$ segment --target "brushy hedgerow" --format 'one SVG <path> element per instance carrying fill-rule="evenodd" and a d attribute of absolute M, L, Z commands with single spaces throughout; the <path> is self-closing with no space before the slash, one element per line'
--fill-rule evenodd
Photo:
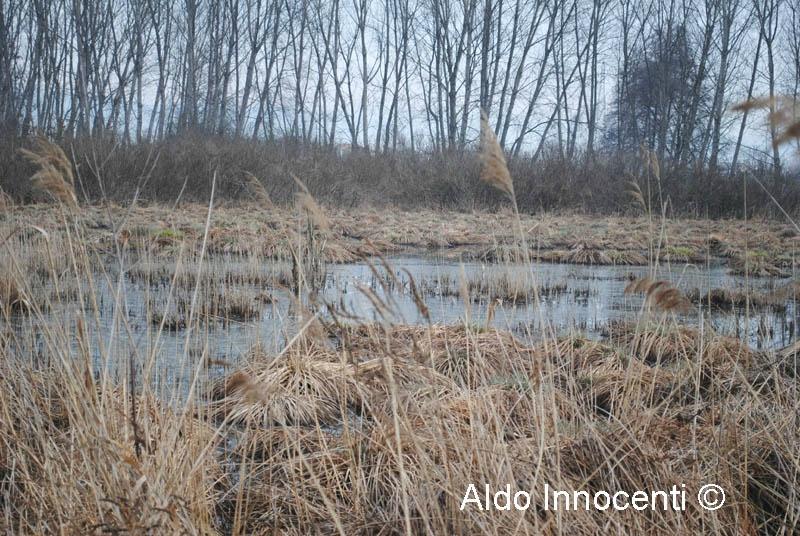
<path fill-rule="evenodd" d="M 340 158 L 332 147 L 302 143 L 297 140 L 256 141 L 185 134 L 159 142 L 119 143 L 119 139 L 98 137 L 56 140 L 78 162 L 75 190 L 82 204 L 96 202 L 105 196 L 126 206 L 138 195 L 137 202 L 173 204 L 176 199 L 203 203 L 208 199 L 214 170 L 219 169 L 216 197 L 226 201 L 248 201 L 256 198 L 265 206 L 273 203 L 284 206 L 293 204 L 294 183 L 290 173 L 302 178 L 313 196 L 324 206 L 348 209 L 366 207 L 468 211 L 480 209 L 493 211 L 504 205 L 504 195 L 479 181 L 482 160 L 474 150 L 435 152 L 352 153 Z M 508 160 L 520 212 L 569 211 L 596 214 L 630 213 L 630 198 L 625 192 L 628 181 L 640 173 L 641 163 L 636 154 L 601 152 L 569 158 L 545 150 L 536 161 L 525 155 Z M 738 170 L 699 171 L 693 166 L 662 169 L 663 195 L 671 200 L 670 211 L 678 216 L 724 218 L 741 217 L 746 197 L 748 214 L 781 216 L 766 193 L 750 178 L 755 177 L 767 184 L 785 209 L 794 215 L 800 208 L 800 188 L 789 170 L 784 180 L 776 179 L 767 167 L 749 169 L 740 163 Z M 16 149 L 33 145 L 29 139 L 9 137 L 0 140 L 0 186 L 17 204 L 41 197 L 27 178 L 35 169 Z M 216 151 L 208 151 L 208 143 L 215 145 Z"/>

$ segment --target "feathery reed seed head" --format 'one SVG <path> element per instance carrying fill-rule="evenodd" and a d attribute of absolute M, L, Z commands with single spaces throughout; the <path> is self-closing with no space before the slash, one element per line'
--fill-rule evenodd
<path fill-rule="evenodd" d="M 631 281 L 624 289 L 625 294 L 645 294 L 645 303 L 665 312 L 686 312 L 691 308 L 691 302 L 680 291 L 667 281 L 659 280 L 654 280 L 647 277 Z"/>
<path fill-rule="evenodd" d="M 297 208 L 305 211 L 313 223 L 321 230 L 326 231 L 330 229 L 330 223 L 323 210 L 313 197 L 304 183 L 295 175 L 291 173 L 291 176 L 300 190 L 295 194 L 295 199 Z"/>
<path fill-rule="evenodd" d="M 244 182 L 247 192 L 254 198 L 256 202 L 267 207 L 272 207 L 274 204 L 261 181 L 251 172 L 245 171 L 244 174 Z"/>
<path fill-rule="evenodd" d="M 40 134 L 33 139 L 33 148 L 29 150 L 24 148 L 19 149 L 20 154 L 30 162 L 42 168 L 52 165 L 65 181 L 74 187 L 74 179 L 71 162 L 60 147 Z"/>
<path fill-rule="evenodd" d="M 32 186 L 36 191 L 50 195 L 56 200 L 73 208 L 77 207 L 78 203 L 74 187 L 74 178 L 71 163 L 61 148 L 40 135 L 36 137 L 31 150 L 23 148 L 19 149 L 20 154 L 33 164 L 39 167 L 38 171 L 30 178 Z"/>
<path fill-rule="evenodd" d="M 514 199 L 514 189 L 513 184 L 502 149 L 498 141 L 494 132 L 489 124 L 487 113 L 483 110 L 481 112 L 481 147 L 480 156 L 482 164 L 482 168 L 480 179 L 484 182 L 506 194 L 509 198 Z"/>
<path fill-rule="evenodd" d="M 766 97 L 752 99 L 738 103 L 732 107 L 732 111 L 745 112 L 755 109 L 769 109 L 768 122 L 777 131 L 772 144 L 777 147 L 794 139 L 800 141 L 800 106 L 795 98 L 787 96 L 777 96 L 772 98 Z"/>

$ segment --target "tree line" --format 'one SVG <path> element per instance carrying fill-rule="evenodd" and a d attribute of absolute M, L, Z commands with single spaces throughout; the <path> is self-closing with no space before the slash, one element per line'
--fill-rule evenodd
<path fill-rule="evenodd" d="M 0 0 L 0 126 L 6 135 L 21 136 L 40 129 L 57 138 L 111 136 L 123 143 L 159 140 L 185 133 L 266 140 L 288 139 L 378 153 L 406 150 L 444 153 L 463 150 L 476 140 L 478 109 L 485 108 L 502 147 L 512 156 L 592 157 L 600 151 L 634 151 L 644 144 L 672 165 L 709 169 L 735 166 L 745 158 L 765 163 L 780 174 L 782 153 L 768 143 L 776 136 L 774 128 L 752 134 L 758 120 L 749 112 L 729 114 L 731 104 L 757 96 L 789 95 L 796 98 L 800 87 L 800 0 L 179 0 Z"/>

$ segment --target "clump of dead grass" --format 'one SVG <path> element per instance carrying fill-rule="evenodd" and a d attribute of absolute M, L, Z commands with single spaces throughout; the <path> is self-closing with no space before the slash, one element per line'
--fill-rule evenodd
<path fill-rule="evenodd" d="M 519 341 L 508 332 L 494 329 L 480 329 L 469 326 L 446 326 L 437 324 L 426 327 L 420 326 L 396 326 L 386 327 L 368 324 L 357 327 L 346 336 L 344 347 L 354 357 L 368 356 L 377 352 L 389 352 L 395 358 L 429 367 L 461 386 L 472 386 L 490 383 L 497 378 L 510 377 L 519 372 L 524 375 L 537 368 L 534 358 L 534 350 Z"/>
<path fill-rule="evenodd" d="M 503 302 L 513 304 L 521 304 L 533 302 L 538 291 L 539 296 L 553 297 L 566 292 L 566 284 L 555 284 L 534 288 L 533 282 L 525 278 L 523 273 L 507 270 L 499 273 L 484 273 L 467 279 L 467 288 L 472 299 L 477 302 L 482 300 Z"/>
<path fill-rule="evenodd" d="M 662 324 L 650 324 L 643 326 L 623 323 L 614 325 L 610 331 L 611 339 L 637 359 L 652 367 L 666 367 L 677 374 L 674 394 L 680 400 L 685 396 L 691 396 L 690 389 L 696 386 L 705 391 L 714 389 L 723 391 L 716 391 L 711 398 L 723 392 L 729 393 L 734 392 L 734 388 L 745 388 L 744 371 L 752 369 L 760 357 L 746 345 L 737 339 L 718 335 L 712 331 L 701 334 L 697 329 L 681 326 Z"/>
<path fill-rule="evenodd" d="M 217 396 L 220 400 L 220 411 L 228 420 L 258 426 L 302 424 L 306 425 L 334 423 L 344 418 L 349 408 L 359 404 L 362 393 L 354 378 L 355 372 L 351 365 L 331 361 L 325 353 L 319 352 L 311 355 L 286 355 L 267 362 L 257 358 L 245 369 L 235 373 L 217 389 Z"/>
<path fill-rule="evenodd" d="M 641 266 L 648 264 L 647 258 L 641 253 L 637 251 L 614 249 L 606 250 L 606 255 L 613 265 Z"/>
<path fill-rule="evenodd" d="M 774 259 L 770 255 L 763 251 L 759 250 L 749 250 L 745 252 L 737 251 L 729 261 L 730 271 L 731 275 L 738 275 L 754 277 L 788 277 L 788 273 L 776 264 Z"/>
<path fill-rule="evenodd" d="M 608 256 L 603 248 L 597 244 L 586 240 L 577 240 L 563 256 L 561 261 L 574 264 L 605 265 L 612 264 L 612 259 Z"/>
<path fill-rule="evenodd" d="M 696 288 L 686 295 L 694 304 L 703 305 L 722 310 L 731 310 L 736 309 L 743 310 L 748 307 L 762 309 L 785 310 L 787 301 L 791 300 L 793 294 L 790 289 L 791 285 L 772 292 L 761 292 L 753 290 L 741 289 L 714 288 L 704 292 Z"/>

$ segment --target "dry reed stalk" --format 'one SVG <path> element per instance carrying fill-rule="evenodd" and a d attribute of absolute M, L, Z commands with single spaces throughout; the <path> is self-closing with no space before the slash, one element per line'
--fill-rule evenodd
<path fill-rule="evenodd" d="M 324 232 L 330 231 L 330 222 L 324 211 L 316 201 L 306 186 L 294 173 L 290 175 L 299 189 L 295 196 L 296 205 L 298 209 L 305 211 L 308 216 L 317 228 Z"/>
<path fill-rule="evenodd" d="M 274 205 L 266 189 L 260 180 L 253 174 L 248 171 L 244 172 L 245 186 L 248 192 L 256 201 L 256 202 L 265 207 L 273 207 Z"/>
<path fill-rule="evenodd" d="M 0 308 L 8 308 L 11 310 L 18 310 L 24 307 L 27 302 L 24 299 L 17 282 L 6 274 L 0 277 Z"/>
<path fill-rule="evenodd" d="M 5 210 L 13 207 L 14 203 L 12 197 L 0 188 L 0 210 Z"/>
<path fill-rule="evenodd" d="M 483 109 L 481 112 L 481 144 L 480 157 L 482 164 L 480 179 L 491 186 L 507 195 L 510 200 L 515 200 L 513 182 L 508 169 L 503 151 L 498 141 L 494 132 L 489 124 L 487 113 Z"/>
<path fill-rule="evenodd" d="M 42 136 L 37 136 L 34 140 L 33 149 L 20 148 L 19 152 L 30 162 L 40 168 L 30 179 L 34 190 L 48 194 L 58 201 L 73 208 L 77 208 L 78 202 L 74 187 L 74 178 L 71 163 L 62 149 Z"/>

